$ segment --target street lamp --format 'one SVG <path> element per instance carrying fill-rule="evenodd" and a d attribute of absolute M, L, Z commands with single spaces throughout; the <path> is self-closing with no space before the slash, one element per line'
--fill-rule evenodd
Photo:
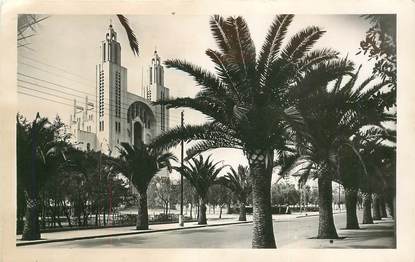
<path fill-rule="evenodd" d="M 183 227 L 184 225 L 183 206 L 183 175 L 184 174 L 180 173 L 180 209 L 179 222 L 179 226 Z M 181 168 L 183 168 L 183 164 L 184 148 L 184 142 L 182 139 L 181 144 Z M 181 114 L 181 126 L 183 129 L 184 123 L 184 111 L 182 111 Z"/>
<path fill-rule="evenodd" d="M 109 173 L 107 175 L 108 190 L 109 202 L 108 219 L 108 223 L 109 225 L 112 224 L 113 220 L 112 222 L 112 180 L 113 178 L 109 176 L 111 176 L 112 168 L 110 168 Z M 109 184 L 108 182 L 109 180 Z"/>

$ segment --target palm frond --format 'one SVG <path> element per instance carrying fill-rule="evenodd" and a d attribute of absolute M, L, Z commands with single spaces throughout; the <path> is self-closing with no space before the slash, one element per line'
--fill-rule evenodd
<path fill-rule="evenodd" d="M 280 47 L 285 36 L 288 28 L 293 19 L 294 15 L 277 15 L 274 19 L 272 24 L 267 34 L 265 41 L 259 54 L 257 69 L 258 72 L 261 72 L 261 77 L 265 79 L 267 74 L 267 71 L 269 67 L 275 60 L 280 49 Z"/>
<path fill-rule="evenodd" d="M 305 53 L 309 51 L 314 44 L 325 32 L 316 26 L 311 26 L 304 29 L 292 37 L 282 52 L 281 56 L 288 61 L 295 62 L 302 57 Z"/>
<path fill-rule="evenodd" d="M 303 57 L 299 60 L 298 65 L 299 71 L 302 71 L 308 69 L 313 66 L 314 66 L 319 63 L 327 61 L 333 59 L 337 58 L 339 54 L 339 52 L 328 48 L 323 48 L 321 49 L 313 50 L 309 52 Z"/>
<path fill-rule="evenodd" d="M 252 76 L 255 71 L 255 66 L 256 58 L 255 47 L 250 35 L 248 27 L 245 21 L 242 17 L 239 16 L 235 18 L 230 17 L 226 20 L 227 27 L 226 33 L 228 37 L 231 49 L 228 50 L 224 53 L 229 61 L 236 65 L 236 71 L 240 73 L 241 83 L 249 81 L 248 75 Z"/>
<path fill-rule="evenodd" d="M 194 157 L 194 156 L 207 151 L 214 149 L 222 148 L 243 149 L 241 144 L 239 140 L 233 139 L 231 140 L 227 137 L 216 137 L 215 140 L 210 140 L 200 141 L 193 145 L 188 149 L 186 151 L 186 159 L 189 159 Z"/>
<path fill-rule="evenodd" d="M 165 150 L 173 147 L 177 145 L 182 141 L 187 142 L 191 140 L 214 140 L 218 137 L 229 137 L 232 135 L 228 133 L 223 128 L 216 123 L 207 123 L 200 125 L 186 125 L 183 127 L 176 127 L 171 129 L 156 137 L 149 146 L 158 150 Z"/>
<path fill-rule="evenodd" d="M 238 90 L 236 81 L 238 79 L 235 74 L 237 74 L 238 71 L 237 66 L 229 64 L 223 54 L 220 53 L 211 49 L 209 49 L 205 52 L 207 56 L 209 56 L 212 61 L 215 65 L 215 68 L 222 82 L 226 83 L 228 88 L 232 92 L 233 96 L 237 98 L 237 101 L 241 101 L 240 95 Z"/>
<path fill-rule="evenodd" d="M 174 68 L 182 71 L 187 73 L 194 78 L 194 79 L 202 89 L 202 92 L 208 92 L 218 97 L 227 97 L 227 92 L 220 80 L 213 74 L 205 70 L 200 67 L 179 59 L 174 59 L 170 60 L 166 60 L 164 63 L 167 68 Z"/>
<path fill-rule="evenodd" d="M 218 101 L 210 97 L 202 96 L 204 97 L 189 98 L 191 97 L 175 98 L 171 98 L 157 101 L 153 104 L 165 105 L 169 108 L 181 108 L 185 107 L 194 109 L 218 121 L 223 122 L 227 122 L 227 115 L 223 108 L 224 105 L 222 101 Z"/>
<path fill-rule="evenodd" d="M 222 52 L 227 52 L 230 48 L 230 46 L 228 38 L 226 34 L 225 33 L 224 27 L 226 26 L 226 22 L 221 15 L 214 15 L 210 18 L 209 22 L 211 31 L 215 40 L 221 51 Z"/>
<path fill-rule="evenodd" d="M 130 26 L 129 23 L 128 19 L 123 15 L 117 14 L 117 16 L 120 22 L 127 34 L 131 50 L 133 51 L 134 55 L 139 55 L 139 46 L 138 41 L 134 32 Z"/>

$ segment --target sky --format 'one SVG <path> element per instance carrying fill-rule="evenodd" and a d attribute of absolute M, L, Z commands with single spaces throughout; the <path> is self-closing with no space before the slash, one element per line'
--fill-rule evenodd
<path fill-rule="evenodd" d="M 72 111 L 73 98 L 83 101 L 85 94 L 95 94 L 95 67 L 99 60 L 99 44 L 104 39 L 109 23 L 112 22 L 122 48 L 122 65 L 128 69 L 128 92 L 141 94 L 142 71 L 146 72 L 155 48 L 162 60 L 177 58 L 184 59 L 214 72 L 213 64 L 204 53 L 207 48 L 217 49 L 209 28 L 209 16 L 181 15 L 151 15 L 127 16 L 139 42 L 140 48 L 140 55 L 135 57 L 130 49 L 126 35 L 116 16 L 54 15 L 43 21 L 36 27 L 36 34 L 28 39 L 29 46 L 18 49 L 18 91 L 31 95 L 18 94 L 18 110 L 31 121 L 37 112 L 52 119 L 58 114 L 66 124 Z M 368 62 L 364 55 L 355 55 L 369 27 L 368 23 L 358 15 L 296 15 L 288 30 L 287 39 L 307 26 L 316 25 L 327 31 L 314 48 L 330 47 L 340 52 L 342 56 L 347 56 L 358 65 L 363 64 L 360 76 L 364 79 L 371 74 L 373 64 Z M 170 90 L 170 95 L 174 97 L 194 96 L 199 90 L 192 78 L 181 72 L 165 68 L 165 84 Z M 258 53 L 275 15 L 249 15 L 245 17 Z M 225 149 L 215 150 L 214 159 L 236 167 L 239 164 L 248 165 L 246 160 L 240 151 Z M 185 122 L 191 124 L 203 123 L 207 120 L 200 113 L 184 109 Z M 170 128 L 180 124 L 180 110 L 170 110 Z M 173 153 L 179 154 L 177 147 Z M 43 99 L 32 97 L 39 96 Z M 58 103 L 49 100 L 60 101 Z"/>

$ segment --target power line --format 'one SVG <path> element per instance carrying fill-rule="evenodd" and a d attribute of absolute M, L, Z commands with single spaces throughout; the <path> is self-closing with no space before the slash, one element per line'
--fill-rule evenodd
<path fill-rule="evenodd" d="M 19 56 L 25 59 L 30 60 L 35 62 L 49 67 L 54 68 L 58 70 L 66 73 L 77 77 L 84 80 L 85 81 L 90 82 L 95 84 L 95 81 L 85 78 L 82 76 L 75 74 L 64 69 L 53 65 L 48 64 L 42 61 L 29 57 L 22 55 Z"/>
<path fill-rule="evenodd" d="M 69 106 L 73 108 L 74 105 L 72 104 L 65 103 L 61 101 L 57 101 L 52 99 L 47 98 L 38 96 L 24 92 L 18 90 L 18 93 L 36 98 L 60 104 L 67 106 Z M 54 94 L 49 94 L 51 93 L 44 92 L 30 88 L 21 85 L 17 85 L 22 88 L 31 90 L 48 95 L 53 96 L 57 98 L 67 100 L 72 101 L 71 99 Z M 116 117 L 114 114 L 110 113 L 104 112 L 105 115 L 114 117 L 120 119 L 127 120 L 128 122 L 128 118 L 124 117 Z M 159 123 L 156 121 L 155 123 L 157 127 L 161 127 L 160 123 Z M 174 124 L 179 125 L 179 124 L 177 121 L 176 123 L 173 121 Z M 169 125 L 170 123 L 170 118 L 169 120 Z"/>
<path fill-rule="evenodd" d="M 96 97 L 96 94 L 94 94 L 82 91 L 72 88 L 62 85 L 46 80 L 31 76 L 22 73 L 18 73 L 18 74 L 28 78 L 34 79 L 40 81 L 57 86 L 61 87 L 65 89 L 70 90 L 88 95 L 94 97 Z M 17 80 L 20 81 L 34 85 L 52 90 L 70 95 L 78 97 L 82 99 L 84 99 L 85 98 L 78 95 L 72 94 L 59 90 L 53 89 L 49 87 L 44 87 L 46 86 L 35 83 L 19 79 Z M 130 104 L 122 103 L 120 104 L 128 107 L 121 107 L 122 109 L 127 110 L 129 109 Z M 106 100 L 110 102 L 115 102 L 115 100 L 112 100 L 108 98 L 103 98 Z M 109 106 L 111 105 L 107 102 L 106 105 Z"/>
<path fill-rule="evenodd" d="M 94 94 L 79 90 L 72 88 L 59 84 L 46 80 L 35 77 L 18 72 L 17 74 L 25 77 L 33 79 L 44 82 L 57 86 L 70 90 L 81 93 L 93 96 L 94 97 L 97 95 L 95 94 Z"/>
<path fill-rule="evenodd" d="M 65 76 L 64 74 L 61 74 L 54 72 L 49 71 L 39 67 L 35 66 L 34 65 L 22 62 L 18 62 L 18 64 L 19 64 L 33 68 L 39 71 L 45 72 L 59 77 L 62 78 L 72 81 L 76 82 L 81 85 L 87 87 L 92 90 L 93 89 L 95 89 L 95 82 L 93 85 L 94 87 L 90 87 L 90 85 L 88 85 L 79 81 L 78 80 L 66 77 Z"/>
<path fill-rule="evenodd" d="M 73 100 L 69 98 L 60 96 L 59 95 L 43 91 L 29 87 L 21 85 L 18 85 L 19 87 L 31 90 L 37 92 L 47 95 L 54 96 L 61 99 L 67 100 L 72 102 Z M 31 84 L 39 87 L 54 91 L 54 92 L 58 92 L 71 96 L 75 96 L 79 97 L 83 99 L 84 97 L 79 96 L 62 91 L 40 85 L 26 81 L 18 79 L 18 81 Z M 178 119 L 174 115 L 170 115 L 170 111 L 169 114 L 169 120 L 174 120 L 178 123 Z M 126 108 L 120 107 L 123 109 L 128 111 L 128 109 Z M 106 104 L 107 106 L 111 106 L 107 103 L 103 103 Z"/>

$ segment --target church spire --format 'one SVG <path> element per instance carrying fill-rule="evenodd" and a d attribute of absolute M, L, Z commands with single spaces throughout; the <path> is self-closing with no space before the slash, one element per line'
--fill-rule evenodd
<path fill-rule="evenodd" d="M 110 25 L 109 23 L 108 31 L 106 35 L 106 40 L 112 41 L 110 40 L 117 41 L 117 34 L 113 28 L 111 20 L 110 21 Z"/>
<path fill-rule="evenodd" d="M 111 20 L 105 36 L 105 40 L 101 42 L 101 61 L 102 63 L 107 62 L 115 63 L 116 64 L 121 65 L 121 49 L 120 45 L 117 41 L 117 34 L 114 29 L 112 25 L 112 21 Z"/>

